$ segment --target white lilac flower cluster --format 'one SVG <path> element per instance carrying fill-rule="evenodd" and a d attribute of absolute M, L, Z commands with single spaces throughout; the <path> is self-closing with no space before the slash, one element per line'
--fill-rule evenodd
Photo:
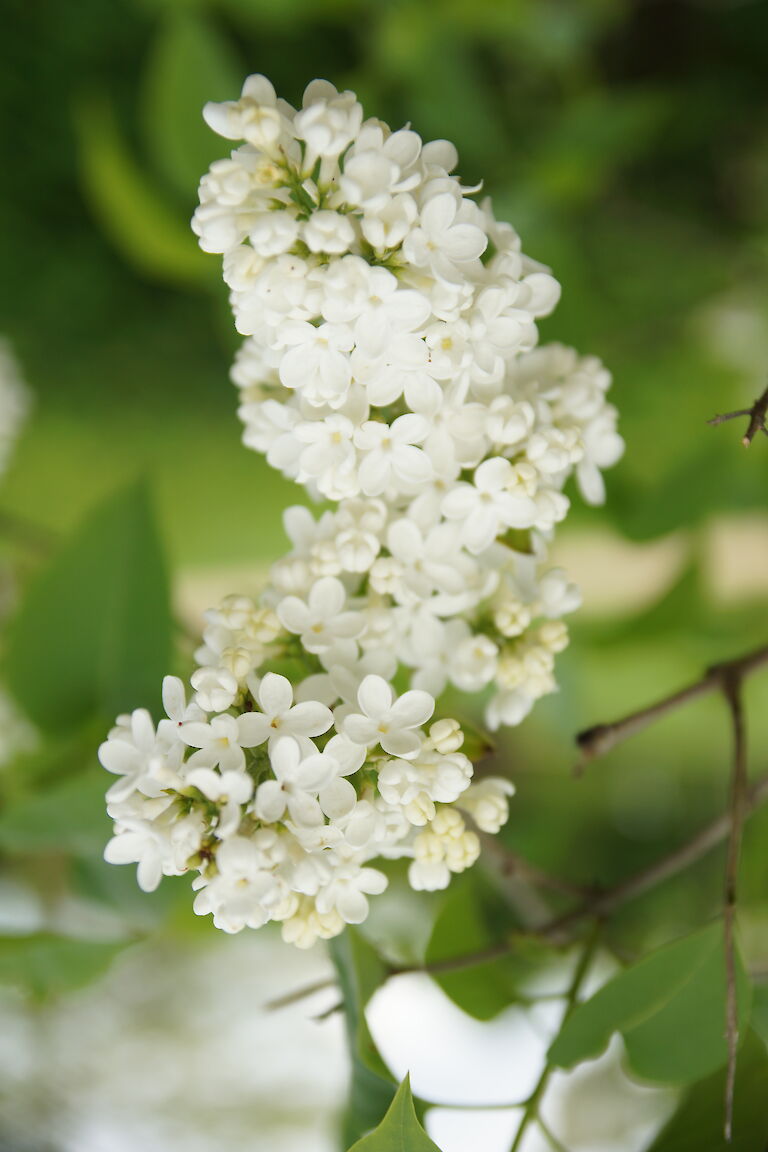
<path fill-rule="evenodd" d="M 165 679 L 165 718 L 156 726 L 144 709 L 120 719 L 99 753 L 104 766 L 119 777 L 107 796 L 115 831 L 106 859 L 137 863 L 140 886 L 154 889 L 162 875 L 197 871 L 195 908 L 228 932 L 279 920 L 285 938 L 303 947 L 361 921 L 387 878 L 370 863 L 378 858 L 410 857 L 409 880 L 416 889 L 441 889 L 479 856 L 478 832 L 497 832 L 508 816 L 509 782 L 495 777 L 475 781 L 460 725 L 450 718 L 434 719 L 435 701 L 449 685 L 465 693 L 486 692 L 488 726 L 519 723 L 540 696 L 555 690 L 554 659 L 568 641 L 562 616 L 579 605 L 579 594 L 565 572 L 547 563 L 547 542 L 570 504 L 562 489 L 573 473 L 588 500 L 603 499 L 601 471 L 622 454 L 615 409 L 605 402 L 610 376 L 599 362 L 558 345 L 536 348 L 536 319 L 553 309 L 560 288 L 548 272 L 522 255 L 517 236 L 451 174 L 457 159 L 454 147 L 364 118 L 355 96 L 318 80 L 308 86 L 300 112 L 278 99 L 266 78 L 249 77 L 239 101 L 205 107 L 209 124 L 227 138 L 246 142 L 205 176 L 193 225 L 205 250 L 222 254 L 238 330 L 248 336 L 234 368 L 247 444 L 334 508 L 315 518 L 304 508 L 290 508 L 284 517 L 292 550 L 275 564 L 260 602 L 234 595 L 209 614 L 188 703 L 181 681 Z"/>
<path fill-rule="evenodd" d="M 204 176 L 193 226 L 205 251 L 221 253 L 237 327 L 247 337 L 232 372 L 240 391 L 245 443 L 316 497 L 338 502 L 338 510 L 312 527 L 304 521 L 294 552 L 280 571 L 277 591 L 307 596 L 309 580 L 334 575 L 353 595 L 367 597 L 365 648 L 385 636 L 398 662 L 413 670 L 413 685 L 439 693 L 448 679 L 466 692 L 493 688 L 485 716 L 490 727 L 521 722 L 539 696 L 554 690 L 553 657 L 568 641 L 560 616 L 578 606 L 578 593 L 564 573 L 546 565 L 547 542 L 570 506 L 562 487 L 574 472 L 584 497 L 595 503 L 605 498 L 600 469 L 615 463 L 623 450 L 614 408 L 605 401 L 611 377 L 600 362 L 557 344 L 537 348 L 536 319 L 553 310 L 560 287 L 548 271 L 522 254 L 518 236 L 452 174 L 457 153 L 448 141 L 425 143 L 409 128 L 393 132 L 379 120 L 365 120 L 355 95 L 318 80 L 308 85 L 300 112 L 278 98 L 266 77 L 251 76 L 238 101 L 206 105 L 205 119 L 220 136 L 245 142 Z"/>
<path fill-rule="evenodd" d="M 17 363 L 7 342 L 0 338 L 0 475 L 6 470 L 12 449 L 27 415 L 29 405 L 28 392 L 20 376 Z"/>

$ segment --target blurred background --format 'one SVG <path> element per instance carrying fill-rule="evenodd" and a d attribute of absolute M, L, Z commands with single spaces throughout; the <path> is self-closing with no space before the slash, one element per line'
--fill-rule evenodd
<path fill-rule="evenodd" d="M 639 867 L 722 809 L 726 796 L 729 734 L 723 703 L 703 699 L 572 779 L 574 732 L 629 711 L 698 676 L 706 665 L 765 642 L 768 599 L 768 443 L 761 437 L 744 452 L 741 424 L 706 427 L 713 414 L 750 405 L 765 385 L 768 357 L 768 3 L 745 0 L 112 0 L 62 5 L 6 0 L 3 23 L 0 326 L 32 395 L 32 411 L 0 487 L 1 609 L 19 646 L 44 656 L 52 671 L 44 687 L 9 672 L 16 697 L 0 706 L 0 930 L 0 1150 L 12 1152 L 127 1152 L 128 1147 L 323 1152 L 331 1147 L 347 1075 L 340 1018 L 312 1021 L 336 1003 L 333 991 L 271 1015 L 264 1001 L 332 972 L 325 954 L 289 955 L 271 939 L 223 939 L 191 915 L 187 885 L 168 881 L 152 898 L 137 893 L 131 869 L 110 869 L 99 860 L 108 832 L 94 750 L 113 716 L 102 699 L 90 701 L 73 730 L 62 693 L 88 612 L 88 592 L 74 581 L 68 633 L 49 620 L 46 575 L 64 543 L 100 504 L 142 478 L 147 484 L 177 621 L 198 632 L 203 609 L 227 591 L 253 591 L 283 547 L 281 513 L 302 496 L 241 445 L 228 369 L 237 343 L 216 258 L 200 254 L 188 226 L 201 173 L 226 148 L 199 116 L 204 101 L 236 97 L 246 73 L 263 71 L 294 104 L 315 75 L 356 90 L 370 115 L 457 143 L 465 183 L 482 180 L 499 216 L 514 223 L 529 254 L 550 265 L 563 286 L 562 302 L 541 333 L 602 357 L 612 371 L 627 455 L 609 475 L 605 508 L 574 506 L 559 536 L 558 557 L 585 589 L 585 607 L 572 621 L 572 645 L 559 661 L 561 687 L 497 752 L 519 789 L 505 840 L 537 864 L 585 882 L 610 881 Z M 618 1073 L 619 1052 L 592 1079 L 605 1108 L 603 1132 L 585 1128 L 563 1085 L 556 1120 L 570 1149 L 639 1151 L 669 1107 L 668 1094 L 633 1087 Z M 698 924 L 720 906 L 722 856 L 716 852 L 694 871 L 623 913 L 613 931 L 630 955 Z M 749 825 L 744 849 L 742 931 L 747 964 L 768 973 L 768 813 Z M 758 771 L 768 757 L 766 682 L 756 677 L 748 692 L 751 764 Z M 438 1131 L 444 1149 L 508 1147 L 471 1115 Z M 400 1018 L 391 1065 L 414 1068 L 417 1027 Z M 393 900 L 369 933 L 388 933 L 407 904 Z M 161 651 L 145 661 L 148 684 L 169 667 Z M 414 1081 L 418 1092 L 439 1099 L 440 1086 Z M 423 1066 L 449 1071 L 432 1052 Z"/>

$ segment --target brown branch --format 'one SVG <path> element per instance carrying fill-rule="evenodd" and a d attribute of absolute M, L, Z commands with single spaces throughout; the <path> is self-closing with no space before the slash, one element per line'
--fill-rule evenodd
<path fill-rule="evenodd" d="M 417 971 L 438 974 L 463 970 L 508 955 L 519 940 L 527 937 L 546 940 L 559 946 L 572 942 L 574 929 L 583 921 L 590 918 L 604 919 L 652 889 L 695 864 L 726 838 L 732 828 L 734 812 L 728 811 L 706 825 L 685 843 L 624 880 L 581 902 L 568 911 L 534 930 L 516 932 L 509 938 L 483 950 L 422 965 L 389 969 L 388 976 Z M 747 789 L 744 798 L 741 823 L 768 800 L 768 774 L 759 779 Z"/>
<path fill-rule="evenodd" d="M 538 888 L 577 898 L 586 898 L 595 892 L 593 888 L 573 882 L 542 869 L 514 851 L 499 843 L 495 835 L 485 834 L 481 836 L 484 853 L 495 859 L 499 875 L 503 879 L 526 881 Z"/>
<path fill-rule="evenodd" d="M 733 762 L 730 787 L 729 816 L 730 825 L 725 877 L 724 936 L 726 976 L 726 1031 L 728 1058 L 726 1079 L 724 1135 L 728 1143 L 732 1138 L 735 1081 L 739 1035 L 736 971 L 735 925 L 738 873 L 744 817 L 747 806 L 747 758 L 746 735 L 740 676 L 736 675 L 723 686 L 729 707 L 733 730 Z"/>
<path fill-rule="evenodd" d="M 728 684 L 736 678 L 740 680 L 753 671 L 768 664 L 768 646 L 764 646 L 752 652 L 738 658 L 713 665 L 700 680 L 648 706 L 611 723 L 597 725 L 581 732 L 576 737 L 576 742 L 581 751 L 581 758 L 574 770 L 579 775 L 591 761 L 605 754 L 619 743 L 650 725 L 668 713 L 700 697 L 717 690 L 725 691 Z"/>
<path fill-rule="evenodd" d="M 738 410 L 715 416 L 706 422 L 710 425 L 716 426 L 734 419 L 749 416 L 750 418 L 747 430 L 742 440 L 743 447 L 748 447 L 756 435 L 761 431 L 767 435 L 766 418 L 768 414 L 768 387 L 754 403 L 751 408 Z"/>

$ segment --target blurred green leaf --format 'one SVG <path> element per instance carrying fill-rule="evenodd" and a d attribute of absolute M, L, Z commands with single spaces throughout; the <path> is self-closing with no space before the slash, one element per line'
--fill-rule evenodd
<path fill-rule="evenodd" d="M 668 112 L 668 103 L 661 92 L 634 90 L 619 94 L 608 89 L 585 91 L 566 103 L 557 122 L 543 139 L 529 174 L 531 183 L 554 201 L 567 205 L 595 197 L 618 167 L 629 162 L 649 148 L 662 128 Z"/>
<path fill-rule="evenodd" d="M 725 1077 L 724 1070 L 693 1086 L 685 1095 L 681 1105 L 650 1147 L 647 1152 L 764 1152 L 768 1144 L 768 1108 L 766 1104 L 766 1090 L 768 1086 L 768 1056 L 762 1043 L 753 1033 L 749 1033 L 739 1052 L 736 1074 L 734 1100 L 733 1137 L 731 1143 L 724 1139 Z"/>
<path fill-rule="evenodd" d="M 570 1015 L 548 1053 L 552 1064 L 567 1068 L 600 1055 L 615 1031 L 623 1035 L 630 1065 L 637 1075 L 648 1080 L 682 1084 L 693 1082 L 719 1068 L 728 1059 L 725 1032 L 725 974 L 722 924 L 716 922 L 699 931 L 666 945 L 610 980 L 590 999 L 579 1005 Z M 742 968 L 738 979 L 739 1015 L 742 1029 L 749 1015 L 750 989 Z"/>
<path fill-rule="evenodd" d="M 753 987 L 751 1025 L 757 1035 L 763 1040 L 764 1044 L 768 1046 L 768 984 L 758 984 Z"/>
<path fill-rule="evenodd" d="M 168 578 L 147 486 L 140 482 L 110 498 L 93 512 L 31 587 L 11 627 L 6 661 L 8 685 L 34 723 L 44 730 L 61 734 L 98 715 L 109 716 L 141 705 L 152 706 L 158 698 L 162 678 L 170 666 L 172 624 Z"/>
<path fill-rule="evenodd" d="M 200 12 L 178 7 L 170 10 L 159 28 L 146 65 L 142 102 L 145 135 L 156 167 L 187 200 L 194 201 L 199 181 L 213 160 L 230 152 L 231 144 L 215 135 L 203 120 L 202 109 L 206 102 L 238 98 L 242 84 L 242 71 L 214 22 Z"/>
<path fill-rule="evenodd" d="M 355 1143 L 349 1152 L 439 1152 L 438 1148 L 427 1135 L 418 1120 L 415 1109 L 408 1074 L 399 1087 L 392 1102 L 383 1119 L 375 1130 Z"/>
<path fill-rule="evenodd" d="M 331 941 L 331 954 L 337 971 L 343 999 L 348 1043 L 352 1065 L 352 1072 L 349 1099 L 343 1122 L 343 1137 L 345 1145 L 350 1144 L 379 1123 L 393 1099 L 395 1092 L 392 1077 L 376 1048 L 365 1019 L 365 1007 L 376 989 L 382 985 L 386 977 L 386 968 L 372 946 L 352 927 L 347 927 L 342 935 Z"/>
<path fill-rule="evenodd" d="M 481 951 L 498 943 L 505 933 L 492 923 L 497 920 L 509 933 L 509 909 L 490 908 L 491 894 L 478 872 L 470 872 L 452 881 L 438 913 L 426 951 L 425 962 L 430 964 Z M 519 997 L 521 981 L 539 969 L 544 959 L 545 948 L 521 941 L 520 945 L 508 955 L 465 969 L 434 974 L 433 978 L 447 995 L 464 1011 L 480 1020 L 490 1020 Z"/>
<path fill-rule="evenodd" d="M 85 855 L 100 855 L 109 836 L 111 823 L 107 817 L 104 796 L 112 777 L 102 769 L 97 767 L 72 778 L 6 804 L 0 813 L 0 846 L 10 853 L 64 852 Z"/>
<path fill-rule="evenodd" d="M 126 947 L 126 942 L 109 942 L 84 940 L 44 933 L 23 936 L 0 938 L 0 983 L 16 986 L 36 1000 L 41 1000 L 68 992 L 91 983 L 105 971 L 117 954 Z"/>
<path fill-rule="evenodd" d="M 92 208 L 108 237 L 120 252 L 128 264 L 153 277 L 182 286 L 190 286 L 213 282 L 216 278 L 215 261 L 201 252 L 181 212 L 161 194 L 138 166 L 125 141 L 115 115 L 105 97 L 96 96 L 80 101 L 75 110 L 75 118 L 83 183 Z"/>

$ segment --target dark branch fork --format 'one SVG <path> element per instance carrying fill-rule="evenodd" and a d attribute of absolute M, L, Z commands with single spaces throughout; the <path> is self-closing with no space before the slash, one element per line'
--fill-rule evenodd
<path fill-rule="evenodd" d="M 642 895 L 695 864 L 726 839 L 732 829 L 732 814 L 729 810 L 701 828 L 690 840 L 618 883 L 586 898 L 564 913 L 535 928 L 514 932 L 509 938 L 483 950 L 418 966 L 390 967 L 389 976 L 418 971 L 439 974 L 466 969 L 510 954 L 521 939 L 532 938 L 547 940 L 560 947 L 573 943 L 576 928 L 586 919 L 604 920 Z M 768 773 L 747 789 L 743 806 L 744 820 L 768 800 Z"/>
<path fill-rule="evenodd" d="M 738 873 L 743 827 L 746 817 L 768 799 L 768 775 L 748 786 L 746 734 L 742 696 L 743 679 L 752 672 L 768 664 L 768 645 L 740 657 L 714 665 L 695 683 L 617 721 L 595 726 L 576 736 L 583 757 L 576 771 L 581 772 L 586 764 L 670 712 L 706 694 L 719 689 L 728 704 L 733 734 L 733 753 L 728 810 L 693 836 L 689 841 L 628 878 L 603 891 L 586 894 L 573 908 L 528 932 L 518 932 L 506 940 L 477 953 L 426 965 L 424 969 L 434 974 L 469 967 L 508 954 L 521 936 L 528 935 L 562 945 L 573 941 L 573 930 L 588 917 L 599 923 L 620 908 L 696 862 L 727 837 L 728 841 L 723 916 L 726 982 L 726 1011 L 725 1032 L 728 1050 L 726 1078 L 724 1134 L 729 1143 L 732 1137 L 735 1079 L 739 1035 L 736 972 L 735 929 Z M 517 871 L 546 886 L 567 888 L 510 854 L 506 871 Z"/>
<path fill-rule="evenodd" d="M 749 446 L 756 435 L 761 431 L 767 435 L 766 418 L 768 414 L 768 386 L 750 408 L 738 410 L 715 416 L 706 422 L 710 425 L 716 426 L 734 419 L 745 417 L 750 417 L 746 433 L 742 439 L 742 443 L 745 447 Z"/>
<path fill-rule="evenodd" d="M 724 691 L 727 685 L 742 679 L 752 672 L 768 664 L 768 644 L 741 657 L 713 665 L 700 680 L 651 705 L 630 714 L 614 722 L 594 726 L 579 733 L 575 739 L 581 751 L 581 759 L 575 770 L 578 774 L 593 760 L 605 754 L 619 743 L 647 727 L 669 713 L 697 698 L 717 690 Z"/>

